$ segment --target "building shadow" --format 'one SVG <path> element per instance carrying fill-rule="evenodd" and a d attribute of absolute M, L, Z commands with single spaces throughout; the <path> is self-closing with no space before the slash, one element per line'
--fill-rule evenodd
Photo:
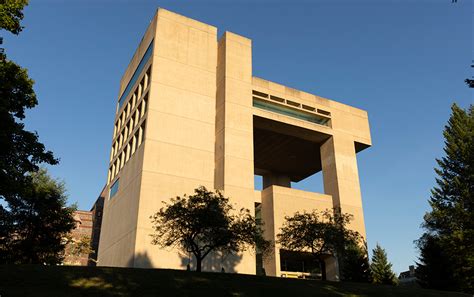
<path fill-rule="evenodd" d="M 240 263 L 242 259 L 242 255 L 231 254 L 227 253 L 217 252 L 212 252 L 202 260 L 202 271 L 209 272 L 217 272 L 236 273 L 236 266 Z M 189 264 L 189 270 L 194 271 L 196 270 L 196 259 L 192 253 L 190 255 L 180 252 L 181 265 L 184 269 L 188 269 Z"/>
<path fill-rule="evenodd" d="M 137 253 L 127 261 L 127 267 L 140 268 L 153 268 L 153 267 L 152 263 L 149 257 L 147 252 L 142 252 L 144 253 Z"/>

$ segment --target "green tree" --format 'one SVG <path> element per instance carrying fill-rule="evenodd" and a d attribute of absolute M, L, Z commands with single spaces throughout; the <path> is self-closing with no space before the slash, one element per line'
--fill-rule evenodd
<path fill-rule="evenodd" d="M 326 268 L 324 260 L 324 256 L 331 255 L 339 259 L 340 268 L 343 263 L 344 253 L 345 247 L 349 244 L 356 244 L 360 243 L 360 236 L 358 232 L 347 229 L 347 226 L 352 219 L 352 215 L 341 213 L 340 209 L 337 208 L 333 210 L 327 210 L 320 212 L 314 211 L 309 213 L 305 212 L 301 213 L 297 212 L 292 216 L 285 217 L 285 221 L 277 237 L 278 242 L 282 248 L 290 251 L 305 252 L 310 252 L 321 265 L 322 279 L 326 280 Z"/>
<path fill-rule="evenodd" d="M 64 246 L 61 241 L 62 236 L 74 226 L 74 219 L 69 215 L 73 208 L 66 207 L 66 199 L 64 193 L 64 186 L 51 179 L 44 170 L 39 170 L 39 165 L 43 163 L 54 165 L 58 163 L 51 152 L 46 150 L 44 145 L 40 143 L 36 132 L 26 131 L 24 125 L 25 111 L 36 106 L 38 102 L 33 87 L 33 81 L 28 76 L 27 71 L 8 59 L 2 51 L 0 55 L 0 121 L 1 125 L 0 134 L 0 263 L 59 263 Z M 22 29 L 20 22 L 23 17 L 22 11 L 29 1 L 23 0 L 0 0 L 0 28 L 17 35 Z"/>
<path fill-rule="evenodd" d="M 23 28 L 20 24 L 20 22 L 23 18 L 23 10 L 26 5 L 28 5 L 28 0 L 0 0 L 0 29 L 3 29 L 9 31 L 14 34 L 19 34 Z"/>
<path fill-rule="evenodd" d="M 425 214 L 423 225 L 425 232 L 417 244 L 421 254 L 418 265 L 420 282 L 426 286 L 441 289 L 451 290 L 455 289 L 470 292 L 474 292 L 474 108 L 472 104 L 466 111 L 454 104 L 451 106 L 452 113 L 443 133 L 445 140 L 444 157 L 437 159 L 438 168 L 435 168 L 436 178 L 436 186 L 432 189 L 429 201 L 432 210 Z M 437 276 L 444 275 L 446 279 L 451 281 L 441 282 L 436 281 Z M 452 263 L 449 265 L 438 266 L 437 263 Z"/>
<path fill-rule="evenodd" d="M 359 244 L 351 243 L 346 245 L 345 250 L 342 267 L 341 276 L 342 280 L 348 281 L 361 282 L 371 282 L 370 266 L 366 247 Z"/>
<path fill-rule="evenodd" d="M 196 271 L 201 272 L 202 262 L 211 252 L 234 253 L 252 248 L 265 252 L 269 250 L 269 242 L 264 239 L 260 227 L 248 209 L 241 209 L 240 212 L 235 212 L 228 199 L 218 191 L 214 193 L 202 186 L 194 190 L 194 195 L 172 198 L 170 203 L 168 203 L 150 218 L 152 221 L 154 230 L 152 243 L 161 247 L 177 247 L 187 253 L 192 253 L 196 260 Z"/>
<path fill-rule="evenodd" d="M 392 270 L 392 264 L 388 261 L 386 252 L 378 243 L 375 248 L 372 253 L 373 253 L 370 266 L 371 274 L 373 282 L 379 284 L 385 284 L 396 285 L 397 281 L 396 277 Z"/>
<path fill-rule="evenodd" d="M 67 235 L 75 226 L 73 215 L 75 208 L 66 206 L 67 199 L 63 183 L 57 181 L 51 178 L 45 169 L 41 169 L 28 175 L 31 177 L 31 187 L 26 188 L 21 194 L 21 198 L 9 204 L 8 213 L 9 220 L 2 220 L 2 229 L 8 229 L 8 234 L 0 239 L 0 262 L 18 264 L 24 263 L 37 264 L 57 264 L 62 262 L 63 252 L 66 243 L 65 239 Z"/>

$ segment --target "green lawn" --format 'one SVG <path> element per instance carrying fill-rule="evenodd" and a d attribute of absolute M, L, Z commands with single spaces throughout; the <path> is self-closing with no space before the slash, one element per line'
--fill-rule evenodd
<path fill-rule="evenodd" d="M 309 280 L 304 280 L 217 273 L 200 273 L 175 270 L 118 268 L 75 267 L 61 266 L 52 267 L 46 266 L 0 266 L 0 297 L 29 296 L 68 296 L 195 296 L 217 297 L 232 296 L 270 296 L 274 297 L 285 296 L 295 297 L 312 296 L 402 296 L 470 296 L 465 294 L 435 291 L 409 287 L 397 287 L 352 283 L 338 283 Z"/>

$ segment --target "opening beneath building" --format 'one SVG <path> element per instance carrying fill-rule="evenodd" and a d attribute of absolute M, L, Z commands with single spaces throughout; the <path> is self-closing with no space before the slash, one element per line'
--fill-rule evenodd
<path fill-rule="evenodd" d="M 320 172 L 315 173 L 304 179 L 298 182 L 291 182 L 291 188 L 306 191 L 320 193 L 324 193 L 323 175 L 321 170 Z"/>
<path fill-rule="evenodd" d="M 297 252 L 285 250 L 280 250 L 280 268 L 282 277 L 301 278 L 322 279 L 322 273 L 321 262 L 317 259 L 311 253 L 303 252 Z"/>
<path fill-rule="evenodd" d="M 263 177 L 260 175 L 255 175 L 254 173 L 254 190 L 256 190 L 261 191 L 263 188 Z"/>
<path fill-rule="evenodd" d="M 264 189 L 272 185 L 277 186 L 300 189 L 307 191 L 323 193 L 322 172 L 320 147 L 331 135 L 300 127 L 272 120 L 257 116 L 253 116 L 254 127 L 253 135 L 254 139 L 254 157 L 255 189 L 259 190 Z"/>

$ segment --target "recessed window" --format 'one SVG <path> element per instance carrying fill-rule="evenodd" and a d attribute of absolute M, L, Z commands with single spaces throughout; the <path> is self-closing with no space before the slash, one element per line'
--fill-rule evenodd
<path fill-rule="evenodd" d="M 270 99 L 278 102 L 284 103 L 285 101 L 285 99 L 281 98 L 276 96 L 270 95 Z"/>
<path fill-rule="evenodd" d="M 143 70 L 143 69 L 151 57 L 152 56 L 153 46 L 154 41 L 151 41 L 151 42 L 149 46 L 143 56 L 136 69 L 127 85 L 127 86 L 124 90 L 119 100 L 119 106 L 118 110 L 124 104 L 128 96 L 139 77 Z"/>
<path fill-rule="evenodd" d="M 302 108 L 307 110 L 312 111 L 314 112 L 316 109 L 314 107 L 308 106 L 303 104 L 302 107 Z"/>
<path fill-rule="evenodd" d="M 253 106 L 257 108 L 284 115 L 299 119 L 326 126 L 330 126 L 329 119 L 316 114 L 310 113 L 302 110 L 298 110 L 290 107 L 275 103 L 260 99 L 254 97 L 253 102 Z"/>
<path fill-rule="evenodd" d="M 110 188 L 109 199 L 110 199 L 114 196 L 115 196 L 118 191 L 119 187 L 119 179 L 117 179 Z"/>
<path fill-rule="evenodd" d="M 286 100 L 287 104 L 295 107 L 300 107 L 301 105 L 302 104 L 293 101 L 287 100 L 287 102 Z"/>
<path fill-rule="evenodd" d="M 268 98 L 268 94 L 254 90 L 252 90 L 252 94 L 255 95 L 265 98 Z"/>
<path fill-rule="evenodd" d="M 324 115 L 330 116 L 331 113 L 327 111 L 319 109 L 317 109 L 317 112 Z"/>

